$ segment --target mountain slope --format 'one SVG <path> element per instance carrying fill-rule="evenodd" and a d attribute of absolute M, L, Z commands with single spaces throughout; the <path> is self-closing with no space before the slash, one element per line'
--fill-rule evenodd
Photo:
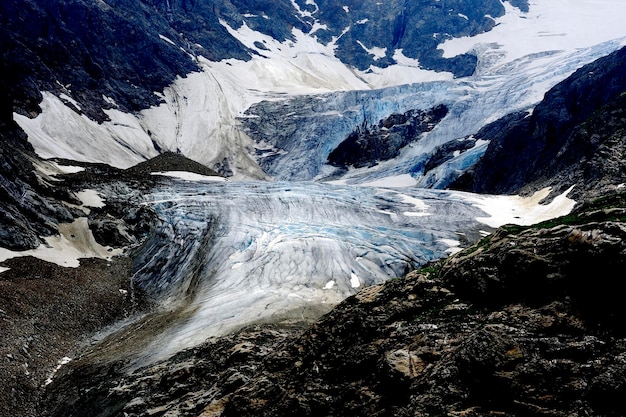
<path fill-rule="evenodd" d="M 624 361 L 626 341 L 622 323 L 625 317 L 620 302 L 619 277 L 626 263 L 624 194 L 617 194 L 582 207 L 568 217 L 526 228 L 506 226 L 467 250 L 383 285 L 368 287 L 345 301 L 304 331 L 258 326 L 218 339 L 131 373 L 116 370 L 124 364 L 98 362 L 96 353 L 68 364 L 49 387 L 46 406 L 50 416 L 145 416 L 157 410 L 179 416 L 218 415 L 224 416 L 367 415 L 376 416 L 457 415 L 558 416 L 585 415 L 619 416 L 625 412 L 622 398 L 626 390 Z"/>
<path fill-rule="evenodd" d="M 161 92 L 178 77 L 199 69 L 194 58 L 199 55 L 213 61 L 229 58 L 249 60 L 253 54 L 262 53 L 263 47 L 256 50 L 247 48 L 228 32 L 227 27 L 237 29 L 245 25 L 278 41 L 294 40 L 293 29 L 309 33 L 315 24 L 318 28 L 314 35 L 329 40 L 347 30 L 349 35 L 341 37 L 338 55 L 346 63 L 365 70 L 374 60 L 358 43 L 370 38 L 396 14 L 396 9 L 407 8 L 402 2 L 387 6 L 386 17 L 377 13 L 378 6 L 371 2 L 361 2 L 335 11 L 334 5 L 321 2 L 314 11 L 303 12 L 295 2 L 248 2 L 216 0 L 206 2 L 121 0 L 111 1 L 80 0 L 39 2 L 7 0 L 1 4 L 0 17 L 2 24 L 3 83 L 19 114 L 37 114 L 42 90 L 69 95 L 80 104 L 79 108 L 97 121 L 106 119 L 100 108 L 109 106 L 103 95 L 124 111 L 136 111 L 159 103 L 155 92 Z M 432 10 L 429 20 L 437 22 L 451 37 L 478 33 L 493 27 L 493 20 L 481 16 L 488 14 L 494 18 L 504 14 L 504 9 L 498 1 L 476 3 L 472 14 L 461 1 L 445 8 L 413 3 L 411 7 L 420 10 Z M 385 50 L 389 42 L 389 56 L 383 65 L 391 65 L 395 48 L 403 48 L 411 58 L 434 57 L 438 40 L 431 39 L 432 28 L 410 29 L 415 10 L 405 10 L 393 40 L 378 39 L 375 46 Z M 473 72 L 474 59 L 457 72 L 467 74 Z M 460 19 L 452 13 L 457 10 L 471 15 L 472 19 Z M 439 57 L 438 64 L 425 64 L 444 69 L 447 60 Z M 411 45 L 420 45 L 420 50 L 410 51 Z M 463 60 L 455 57 L 451 62 Z"/>
<path fill-rule="evenodd" d="M 481 193 L 514 193 L 524 190 L 538 189 L 548 186 L 562 189 L 576 184 L 576 195 L 602 193 L 605 188 L 618 186 L 626 181 L 623 168 L 625 137 L 626 49 L 623 48 L 580 69 L 570 77 L 550 90 L 540 104 L 536 106 L 531 115 L 522 118 L 506 129 L 479 135 L 482 139 L 491 141 L 483 157 L 474 167 L 450 186 Z"/>
<path fill-rule="evenodd" d="M 418 167 L 424 154 L 442 143 L 472 133 L 493 118 L 534 105 L 546 90 L 581 65 L 614 50 L 622 41 L 608 42 L 622 37 L 620 18 L 624 12 L 617 1 L 597 1 L 560 7 L 554 3 L 529 4 L 525 1 L 386 2 L 384 10 L 374 1 L 339 4 L 331 2 L 248 2 L 217 0 L 202 2 L 118 0 L 114 1 L 89 0 L 55 1 L 43 3 L 6 1 L 0 7 L 3 36 L 1 95 L 40 156 L 104 163 L 123 169 L 167 151 L 178 152 L 224 174 L 237 178 L 322 179 L 332 173 L 332 166 L 325 164 L 330 152 L 364 121 L 375 123 L 397 113 L 425 111 L 443 103 L 451 109 L 448 119 L 413 149 L 405 149 L 392 162 L 345 175 L 347 181 L 364 182 L 382 178 L 387 171 L 419 177 Z M 362 103 L 363 117 L 355 117 L 353 107 L 337 108 L 331 104 L 320 112 L 338 111 L 348 117 L 315 145 L 318 153 L 303 159 L 311 161 L 311 167 L 267 166 L 267 152 L 300 159 L 299 136 L 289 137 L 293 143 L 283 148 L 263 141 L 263 132 L 242 129 L 242 117 L 254 104 L 265 100 L 279 118 L 262 122 L 280 132 L 284 115 L 278 111 L 292 96 L 383 88 L 442 80 L 449 83 L 446 92 L 439 91 L 435 100 L 419 100 L 420 88 L 379 107 Z M 485 94 L 489 90 L 510 91 L 509 98 Z M 349 103 L 355 95 L 349 94 L 338 102 Z M 289 115 L 289 124 L 302 122 Z M 22 22 L 33 22 L 26 31 Z M 390 97 L 394 91 L 378 93 Z"/>

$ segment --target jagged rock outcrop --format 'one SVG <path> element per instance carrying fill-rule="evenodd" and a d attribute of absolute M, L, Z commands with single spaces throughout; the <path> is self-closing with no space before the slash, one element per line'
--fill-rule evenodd
<path fill-rule="evenodd" d="M 27 144 L 21 141 L 19 130 L 15 129 L 10 129 L 0 134 L 0 142 L 4 142 L 0 148 L 0 213 L 0 246 L 13 250 L 23 250 L 36 248 L 43 243 L 42 237 L 58 233 L 56 225 L 61 222 L 71 222 L 74 217 L 78 215 L 77 211 L 62 202 L 80 203 L 65 187 L 51 184 L 50 179 L 35 170 L 33 163 L 37 160 Z"/>
<path fill-rule="evenodd" d="M 393 114 L 373 126 L 364 125 L 353 132 L 331 152 L 328 157 L 329 164 L 342 168 L 354 167 L 358 168 L 375 165 L 379 162 L 391 159 L 399 155 L 402 148 L 420 139 L 420 135 L 433 129 L 447 114 L 448 110 L 444 104 L 425 111 L 419 110 L 410 110 L 402 114 Z"/>
<path fill-rule="evenodd" d="M 445 3 L 422 1 L 407 2 L 402 0 L 383 3 L 377 2 L 350 2 L 345 5 L 326 0 L 317 2 L 319 12 L 313 15 L 326 25 L 312 33 L 323 42 L 329 42 L 333 36 L 337 38 L 337 54 L 342 61 L 362 70 L 366 70 L 372 65 L 383 67 L 393 63 L 396 50 L 401 50 L 405 56 L 418 59 L 423 67 L 440 71 L 448 71 L 459 77 L 470 75 L 474 72 L 477 62 L 476 56 L 464 54 L 449 59 L 443 58 L 443 53 L 436 48 L 439 43 L 451 37 L 469 36 L 490 30 L 495 24 L 493 18 L 504 15 L 505 9 L 501 1 L 470 2 L 454 1 Z M 524 0 L 510 3 L 523 10 L 528 10 L 528 2 Z M 376 48 L 384 51 L 384 56 L 375 56 L 369 49 Z"/>

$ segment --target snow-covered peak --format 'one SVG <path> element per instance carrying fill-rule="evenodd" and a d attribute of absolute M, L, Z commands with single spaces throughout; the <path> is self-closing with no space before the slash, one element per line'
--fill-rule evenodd
<path fill-rule="evenodd" d="M 523 12 L 505 1 L 506 14 L 495 19 L 496 25 L 492 30 L 475 36 L 455 38 L 447 40 L 440 45 L 444 57 L 450 58 L 463 53 L 476 52 L 482 55 L 488 54 L 484 47 L 492 49 L 489 57 L 495 58 L 493 64 L 503 65 L 526 56 L 553 51 L 564 51 L 572 53 L 582 48 L 587 48 L 607 41 L 626 37 L 624 22 L 626 18 L 626 9 L 622 2 L 614 0 L 591 0 L 587 1 L 567 0 L 535 0 L 530 2 L 529 12 Z"/>

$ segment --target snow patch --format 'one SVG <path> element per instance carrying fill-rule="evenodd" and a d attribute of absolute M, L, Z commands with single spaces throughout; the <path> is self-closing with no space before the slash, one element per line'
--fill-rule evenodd
<path fill-rule="evenodd" d="M 57 365 L 50 375 L 46 380 L 43 385 L 46 386 L 53 382 L 52 381 L 57 372 L 61 369 L 62 366 L 67 364 L 71 362 L 72 360 L 71 358 L 67 357 L 63 357 L 63 358 L 58 361 L 57 360 Z"/>
<path fill-rule="evenodd" d="M 437 241 L 445 244 L 449 246 L 449 248 L 445 251 L 450 255 L 459 252 L 463 249 L 460 246 L 460 241 L 451 239 L 440 239 Z"/>
<path fill-rule="evenodd" d="M 65 104 L 56 96 L 48 92 L 42 92 L 43 99 L 40 105 L 42 111 L 36 118 L 32 119 L 14 112 L 14 119 L 26 133 L 37 154 L 43 159 L 58 157 L 83 162 L 98 162 L 105 163 L 118 168 L 127 168 L 157 155 L 150 138 L 139 126 L 135 117 L 116 110 L 107 110 L 111 120 L 100 124 L 83 115 L 77 113 Z"/>
<path fill-rule="evenodd" d="M 496 19 L 496 25 L 491 31 L 470 37 L 453 38 L 438 45 L 446 59 L 471 51 L 479 45 L 490 45 L 503 53 L 499 65 L 540 51 L 567 51 L 571 53 L 581 48 L 590 47 L 611 40 L 625 38 L 624 23 L 626 19 L 626 9 L 622 0 L 598 0 L 580 1 L 562 0 L 536 1 L 530 3 L 529 13 L 525 13 L 508 2 L 503 2 L 506 14 Z"/>
<path fill-rule="evenodd" d="M 572 190 L 574 185 L 563 193 L 553 199 L 551 203 L 547 204 L 539 204 L 550 194 L 551 188 L 546 188 L 536 192 L 531 197 L 511 196 L 494 196 L 465 194 L 461 194 L 465 199 L 472 202 L 482 210 L 489 214 L 489 217 L 481 217 L 477 218 L 478 221 L 495 228 L 505 224 L 530 225 L 568 214 L 573 208 L 576 202 L 574 200 L 567 198 L 567 194 Z"/>
<path fill-rule="evenodd" d="M 358 185 L 373 187 L 406 187 L 415 186 L 418 182 L 409 174 L 403 174 L 399 175 L 390 176 L 367 182 Z M 337 183 L 341 183 L 341 180 L 338 180 Z"/>
<path fill-rule="evenodd" d="M 84 206 L 88 207 L 97 208 L 105 207 L 105 203 L 101 196 L 94 190 L 88 189 L 76 193 L 79 200 L 80 199 Z"/>
<path fill-rule="evenodd" d="M 351 274 L 350 283 L 352 288 L 357 288 L 361 286 L 361 283 L 359 278 L 353 271 Z"/>
<path fill-rule="evenodd" d="M 172 45 L 176 46 L 176 45 L 172 40 L 167 37 L 163 35 L 159 34 L 159 38 Z"/>
<path fill-rule="evenodd" d="M 4 248 L 0 248 L 0 262 L 17 257 L 32 256 L 36 258 L 62 266 L 75 268 L 80 266 L 80 258 L 92 258 L 109 259 L 122 253 L 122 249 L 112 249 L 101 245 L 96 242 L 91 231 L 88 226 L 88 220 L 85 216 L 77 219 L 72 223 L 59 224 L 59 235 L 44 238 L 46 243 L 41 245 L 37 249 L 22 251 L 12 251 Z"/>
<path fill-rule="evenodd" d="M 210 176 L 184 171 L 168 171 L 166 172 L 154 172 L 150 174 L 154 175 L 158 175 L 170 177 L 186 181 L 201 182 L 227 182 L 226 178 L 218 176 Z"/>
<path fill-rule="evenodd" d="M 368 48 L 360 41 L 356 41 L 368 54 L 372 55 L 375 61 L 385 57 L 387 49 L 378 47 Z"/>

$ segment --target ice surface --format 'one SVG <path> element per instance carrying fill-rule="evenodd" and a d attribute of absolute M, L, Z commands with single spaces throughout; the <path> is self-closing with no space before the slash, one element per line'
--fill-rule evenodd
<path fill-rule="evenodd" d="M 178 181 L 147 196 L 145 204 L 156 210 L 162 220 L 160 238 L 146 247 L 145 266 L 133 277 L 135 284 L 161 294 L 161 299 L 176 303 L 180 301 L 180 288 L 193 295 L 181 315 L 186 318 L 156 337 L 154 344 L 148 347 L 142 361 L 152 361 L 202 342 L 208 337 L 221 335 L 253 322 L 279 320 L 317 305 L 332 306 L 365 286 L 381 283 L 391 277 L 401 276 L 409 269 L 459 250 L 459 237 L 475 242 L 482 236 L 482 231 L 512 221 L 530 222 L 541 218 L 532 215 L 556 216 L 570 211 L 572 202 L 564 196 L 547 208 L 539 208 L 538 202 L 547 191 L 530 198 L 470 195 L 466 193 L 393 187 L 342 186 L 307 182 L 236 182 L 218 183 Z"/>

